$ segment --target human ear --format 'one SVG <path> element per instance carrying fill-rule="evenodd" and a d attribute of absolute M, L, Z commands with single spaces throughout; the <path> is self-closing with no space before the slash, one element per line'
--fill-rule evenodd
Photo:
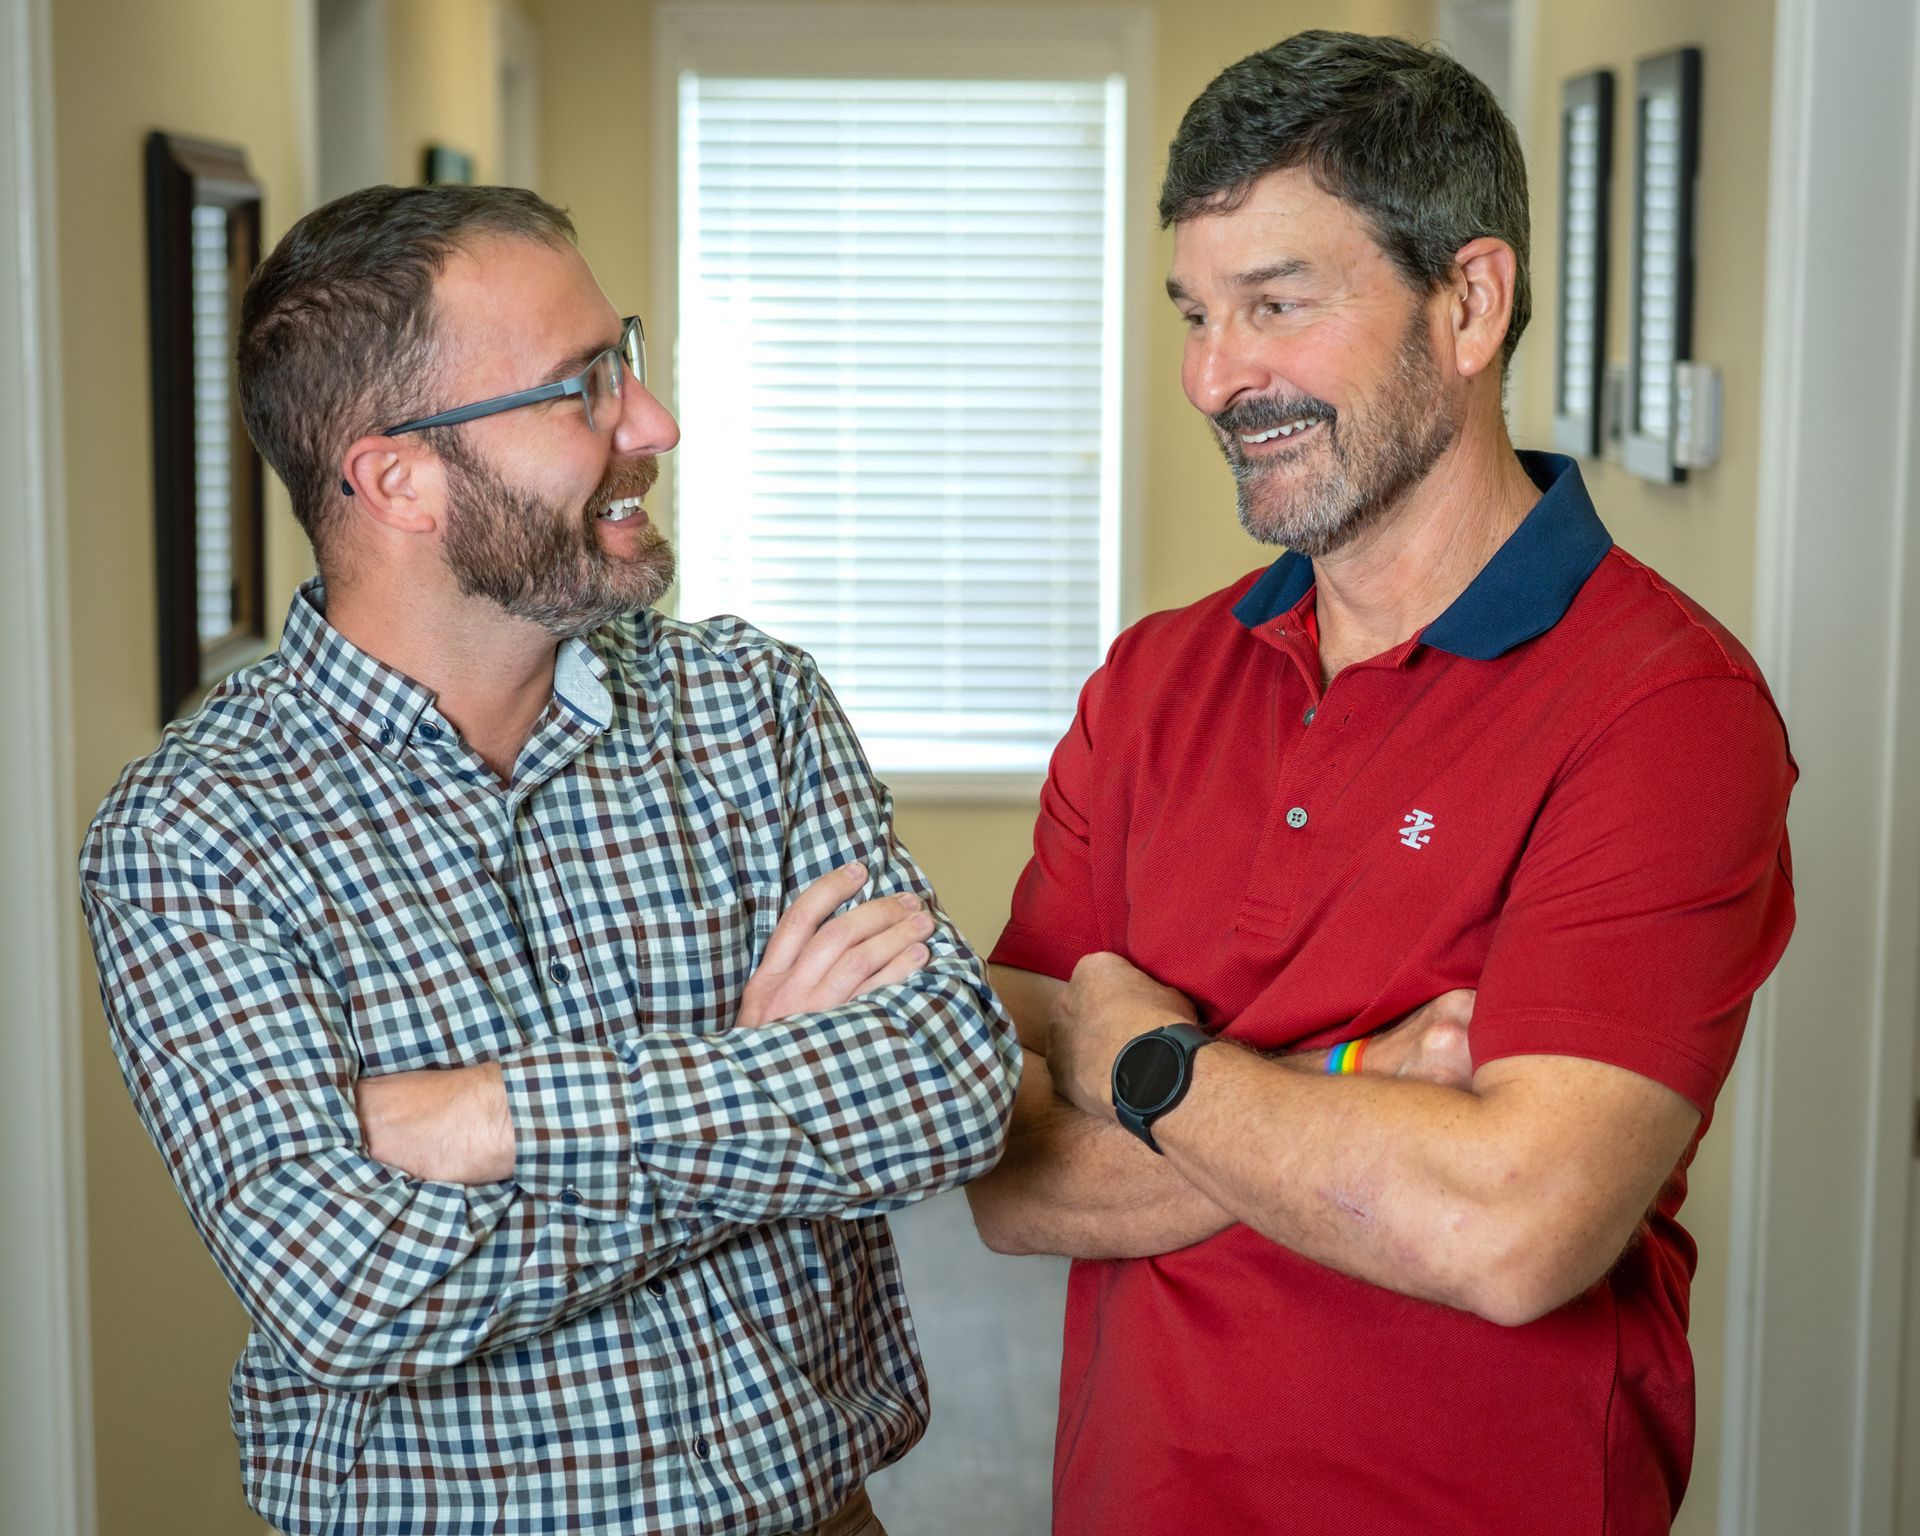
<path fill-rule="evenodd" d="M 429 532 L 436 524 L 435 511 L 439 504 L 437 462 L 420 445 L 391 437 L 370 436 L 359 439 L 349 447 L 341 463 L 341 492 L 352 498 L 359 512 L 396 532 L 415 534 Z"/>
<path fill-rule="evenodd" d="M 1463 377 L 1473 378 L 1499 359 L 1511 319 L 1518 262 L 1510 245 L 1490 235 L 1474 239 L 1457 252 L 1450 318 L 1456 368 Z"/>

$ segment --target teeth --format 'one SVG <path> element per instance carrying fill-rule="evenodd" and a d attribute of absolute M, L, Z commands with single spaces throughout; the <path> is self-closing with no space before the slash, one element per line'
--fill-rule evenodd
<path fill-rule="evenodd" d="M 1245 445 L 1252 446 L 1279 438 L 1289 437 L 1295 433 L 1320 424 L 1321 418 L 1311 417 L 1298 419 L 1292 422 L 1280 425 L 1257 434 L 1242 434 L 1241 440 Z"/>
<path fill-rule="evenodd" d="M 642 509 L 642 499 L 638 496 L 619 499 L 611 504 L 600 516 L 600 521 L 619 522 L 627 520 Z"/>

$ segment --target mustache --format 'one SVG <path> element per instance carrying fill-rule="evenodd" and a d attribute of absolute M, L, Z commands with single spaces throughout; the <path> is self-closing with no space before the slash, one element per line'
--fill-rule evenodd
<path fill-rule="evenodd" d="M 658 480 L 659 464 L 656 456 L 647 456 L 642 458 L 623 461 L 613 468 L 586 506 L 586 515 L 589 520 L 595 519 L 615 501 L 634 496 L 644 497 Z"/>
<path fill-rule="evenodd" d="M 1258 433 L 1306 417 L 1318 417 L 1328 426 L 1331 437 L 1337 413 L 1329 404 L 1314 397 L 1262 397 L 1240 402 L 1212 416 L 1211 421 L 1227 439 L 1230 449 L 1238 448 L 1237 435 Z"/>

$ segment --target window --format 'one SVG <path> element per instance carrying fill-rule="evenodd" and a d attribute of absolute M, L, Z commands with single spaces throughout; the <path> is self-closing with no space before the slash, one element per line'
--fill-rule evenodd
<path fill-rule="evenodd" d="M 674 487 L 683 615 L 733 612 L 816 655 L 881 773 L 896 782 L 1012 776 L 1030 788 L 1121 619 L 1120 544 L 1126 439 L 1122 371 L 1127 74 L 1108 59 L 1036 58 L 999 27 L 996 49 L 938 46 L 939 12 L 915 11 L 934 30 L 895 50 L 869 29 L 815 62 L 800 38 L 737 30 L 676 69 L 676 402 L 684 430 Z M 858 16 L 833 6 L 800 32 L 816 48 Z M 814 7 L 783 5 L 776 16 L 790 26 Z M 702 6 L 678 17 L 689 32 L 712 14 Z"/>

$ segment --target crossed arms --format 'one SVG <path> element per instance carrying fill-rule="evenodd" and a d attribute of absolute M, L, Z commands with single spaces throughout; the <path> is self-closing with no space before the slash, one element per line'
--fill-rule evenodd
<path fill-rule="evenodd" d="M 733 1027 L 747 1030 L 800 1015 L 832 1009 L 909 978 L 931 955 L 926 943 L 937 927 L 924 902 L 911 891 L 863 902 L 836 916 L 836 908 L 858 895 L 868 872 L 857 862 L 832 870 L 810 884 L 783 914 L 743 994 Z M 515 1138 L 504 1073 L 498 1061 L 473 1066 L 400 1072 L 361 1078 L 356 1091 L 356 1109 L 371 1157 L 417 1178 L 475 1184 L 509 1179 L 514 1171 Z"/>
<path fill-rule="evenodd" d="M 1680 1094 L 1629 1071 L 1569 1056 L 1517 1056 L 1490 1063 L 1466 1077 L 1464 1052 L 1471 993 L 1449 993 L 1381 1037 L 1367 1052 L 1361 1077 L 1328 1077 L 1321 1056 L 1270 1059 L 1225 1041 L 1199 1051 L 1188 1097 L 1154 1125 L 1159 1157 L 1116 1123 L 1106 1077 L 1118 1048 L 1135 1035 L 1193 1011 L 1188 1001 L 1112 954 L 1083 959 L 1070 982 L 996 966 L 992 975 L 1030 1047 L 1006 1156 L 995 1173 L 968 1187 L 976 1221 L 987 1244 L 1003 1252 L 1058 1252 L 1080 1257 L 1140 1257 L 1178 1249 L 1240 1222 L 1317 1262 L 1396 1291 L 1455 1306 L 1502 1324 L 1522 1324 L 1553 1310 L 1597 1281 L 1617 1258 L 1686 1149 L 1700 1115 Z"/>
<path fill-rule="evenodd" d="M 859 884 L 849 873 L 800 895 L 850 848 L 861 850 L 881 924 L 838 948 L 840 958 L 907 922 L 910 976 L 894 981 L 903 957 L 809 971 L 771 945 L 744 999 L 706 988 L 710 1017 L 667 1029 L 639 1017 L 605 1020 L 604 1031 L 514 1033 L 509 1021 L 440 1014 L 450 1004 L 408 983 L 405 956 L 382 957 L 381 992 L 405 1000 L 375 1026 L 333 959 L 322 907 L 294 905 L 311 880 L 284 838 L 260 834 L 228 785 L 167 780 L 112 799 L 86 839 L 81 882 L 116 1053 L 138 1110 L 216 1263 L 277 1355 L 323 1387 L 352 1391 L 403 1382 L 541 1334 L 767 1222 L 877 1214 L 982 1173 L 998 1156 L 1017 1069 L 1017 1045 L 976 961 L 944 920 L 920 934 L 900 894 L 931 907 L 931 890 L 893 839 L 885 796 L 874 786 L 842 715 L 810 670 L 783 699 L 780 777 L 766 786 L 782 820 L 766 832 L 781 907 L 799 905 L 797 956 L 819 961 L 818 934 L 848 935 L 848 919 L 813 924 Z M 434 1072 L 386 1093 L 365 1078 L 359 1029 L 404 1026 L 412 1061 L 487 1066 L 479 1073 Z M 450 1141 L 428 1124 L 444 1112 L 466 1129 Z M 418 1112 L 422 1085 L 457 1100 Z M 147 807 L 164 792 L 181 809 L 158 815 Z M 865 995 L 813 1008 L 856 985 Z"/>

